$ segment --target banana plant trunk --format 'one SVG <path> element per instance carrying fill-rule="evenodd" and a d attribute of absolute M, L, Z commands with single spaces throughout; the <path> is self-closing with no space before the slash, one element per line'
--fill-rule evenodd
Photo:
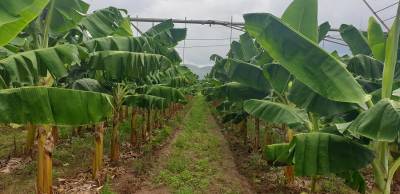
<path fill-rule="evenodd" d="M 270 125 L 267 123 L 266 123 L 264 135 L 264 141 L 265 145 L 269 145 L 273 143 L 271 129 L 271 125 Z"/>
<path fill-rule="evenodd" d="M 55 143 L 56 145 L 59 140 L 59 128 L 57 126 L 53 126 L 52 129 L 52 133 L 54 141 L 54 145 Z"/>
<path fill-rule="evenodd" d="M 52 128 L 49 126 L 46 125 L 38 127 L 38 159 L 37 164 L 38 162 L 37 173 L 37 193 L 44 193 L 49 194 L 53 193 L 52 190 L 52 155 L 54 147 L 54 143 L 52 133 Z"/>
<path fill-rule="evenodd" d="M 104 124 L 99 124 L 99 125 L 95 127 L 95 149 L 93 161 L 93 166 L 92 173 L 93 179 L 96 179 L 98 176 L 103 166 L 103 161 L 104 143 Z"/>
<path fill-rule="evenodd" d="M 33 149 L 35 138 L 36 130 L 35 126 L 30 123 L 28 123 L 25 127 L 27 131 L 26 141 L 25 150 L 25 154 L 31 154 Z"/>
<path fill-rule="evenodd" d="M 241 123 L 241 131 L 244 144 L 248 143 L 247 142 L 247 134 L 248 136 L 247 131 L 247 118 L 245 118 Z"/>
<path fill-rule="evenodd" d="M 287 184 L 292 184 L 294 181 L 294 170 L 293 166 L 286 166 L 285 169 L 285 175 Z M 283 127 L 283 128 L 287 133 L 287 141 L 290 142 L 292 141 L 294 134 L 295 133 L 284 124 Z"/>
<path fill-rule="evenodd" d="M 256 118 L 255 119 L 255 138 L 254 147 L 254 151 L 257 151 L 259 149 L 260 145 L 260 119 Z"/>
<path fill-rule="evenodd" d="M 149 108 L 147 108 L 147 117 L 146 124 L 147 122 L 146 127 L 146 128 L 148 139 L 149 140 L 151 140 L 151 119 L 152 121 L 151 116 L 151 109 Z"/>
<path fill-rule="evenodd" d="M 128 118 L 129 116 L 129 107 L 127 106 L 125 106 L 124 117 L 124 118 Z"/>
<path fill-rule="evenodd" d="M 146 137 L 146 115 L 143 109 L 141 111 L 142 118 L 141 129 L 141 143 L 144 144 Z"/>
<path fill-rule="evenodd" d="M 130 141 L 132 146 L 136 146 L 137 144 L 137 131 L 136 127 L 137 129 L 136 122 L 136 111 L 134 107 L 132 107 L 131 120 L 131 132 Z"/>
<path fill-rule="evenodd" d="M 120 152 L 119 137 L 119 129 L 120 121 L 119 117 L 120 110 L 114 113 L 113 118 L 112 136 L 111 139 L 111 161 L 113 162 L 117 162 L 119 159 Z"/>

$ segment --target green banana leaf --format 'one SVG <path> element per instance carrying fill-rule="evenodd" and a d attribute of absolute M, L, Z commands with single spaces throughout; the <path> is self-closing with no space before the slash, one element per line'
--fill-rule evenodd
<path fill-rule="evenodd" d="M 271 57 L 266 51 L 262 50 L 261 50 L 259 54 L 252 59 L 250 63 L 261 67 L 263 65 L 268 64 L 273 62 L 273 59 Z"/>
<path fill-rule="evenodd" d="M 155 39 L 156 41 L 169 48 L 175 47 L 178 43 L 186 38 L 187 29 L 185 28 L 177 28 L 173 29 L 174 25 L 171 19 L 160 23 L 149 29 L 144 35 L 145 36 L 151 37 Z"/>
<path fill-rule="evenodd" d="M 5 45 L 15 38 L 26 26 L 38 16 L 42 13 L 42 11 L 46 6 L 50 0 L 28 0 L 30 1 L 22 0 L 9 0 L 7 1 L 1 1 L 0 4 L 0 46 Z"/>
<path fill-rule="evenodd" d="M 89 8 L 89 4 L 88 4 L 81 0 L 67 0 L 69 1 L 61 0 L 51 0 L 47 12 L 46 19 L 48 19 L 50 23 L 50 33 L 55 35 L 59 35 L 64 33 L 77 26 L 81 20 L 85 17 L 85 15 Z"/>
<path fill-rule="evenodd" d="M 191 82 L 187 77 L 183 76 L 177 76 L 175 77 L 169 78 L 167 81 L 167 86 L 176 88 L 180 88 L 188 86 L 192 83 Z"/>
<path fill-rule="evenodd" d="M 280 65 L 271 63 L 272 64 L 267 64 L 262 66 L 263 72 L 264 77 L 268 80 L 268 82 L 273 89 L 277 92 L 281 94 L 287 91 L 289 82 L 291 81 L 292 77 L 290 73 L 284 68 Z"/>
<path fill-rule="evenodd" d="M 384 74 L 382 82 L 383 87 L 382 88 L 382 97 L 384 97 L 388 98 L 392 95 L 393 89 L 393 81 L 394 75 L 396 71 L 396 65 L 398 62 L 398 58 L 400 55 L 398 55 L 399 49 L 400 24 L 400 3 L 398 8 L 396 16 L 394 21 L 392 27 L 389 32 L 386 44 L 385 55 L 385 59 Z"/>
<path fill-rule="evenodd" d="M 313 42 L 318 42 L 318 16 L 317 18 L 318 12 L 318 0 L 294 0 L 289 6 L 284 13 L 281 18 L 283 22 L 284 22 L 303 35 Z"/>
<path fill-rule="evenodd" d="M 134 81 L 138 81 L 143 80 L 143 78 L 153 72 L 158 71 L 164 70 L 171 66 L 170 60 L 165 57 L 161 55 L 142 53 L 138 53 L 122 51 L 103 51 L 94 53 L 90 56 L 88 64 L 90 68 L 95 70 L 102 71 L 105 79 L 108 80 L 122 81 L 125 80 Z"/>
<path fill-rule="evenodd" d="M 80 24 L 88 31 L 93 38 L 96 38 L 110 36 L 132 36 L 133 34 L 130 22 L 129 17 L 123 15 L 123 10 L 113 7 L 108 7 L 94 12 L 83 19 Z"/>
<path fill-rule="evenodd" d="M 242 47 L 240 43 L 236 41 L 232 41 L 231 45 L 230 46 L 230 50 L 228 54 L 229 58 L 239 60 L 244 60 L 244 56 Z"/>
<path fill-rule="evenodd" d="M 124 105 L 135 107 L 146 108 L 152 108 L 163 109 L 167 107 L 166 99 L 161 97 L 143 94 L 136 94 L 134 95 L 125 96 Z"/>
<path fill-rule="evenodd" d="M 167 103 L 172 103 L 170 102 L 179 103 L 186 103 L 186 99 L 183 93 L 178 89 L 170 87 L 158 85 L 155 85 L 150 87 L 146 94 L 149 95 L 160 97 L 166 99 Z"/>
<path fill-rule="evenodd" d="M 282 144 L 278 144 L 266 145 L 263 150 L 263 158 L 267 160 L 268 161 L 273 161 L 273 162 L 276 166 L 276 163 L 281 163 L 285 165 L 292 164 L 292 162 L 290 159 L 290 144 L 288 143 L 280 143 Z"/>
<path fill-rule="evenodd" d="M 255 45 L 254 41 L 250 36 L 248 33 L 243 33 L 245 34 L 240 35 L 240 44 L 243 51 L 243 60 L 245 61 L 249 61 L 254 57 L 258 55 L 258 51 L 256 46 Z"/>
<path fill-rule="evenodd" d="M 68 67 L 71 65 L 80 64 L 80 57 L 79 49 L 73 45 L 60 45 L 55 47 L 24 52 L 12 55 L 4 59 L 0 60 L 0 75 L 4 80 L 8 87 L 14 86 L 35 85 L 38 83 L 40 77 L 43 77 L 47 75 L 47 71 L 51 73 L 55 79 L 59 79 L 64 77 L 68 75 Z"/>
<path fill-rule="evenodd" d="M 254 14 L 248 14 L 244 15 L 246 29 L 268 53 L 300 81 L 319 94 L 331 100 L 343 102 L 362 103 L 368 100 L 368 97 L 350 73 L 346 69 L 343 63 L 329 54 L 309 39 L 298 33 L 271 14 L 256 13 Z"/>
<path fill-rule="evenodd" d="M 227 63 L 227 59 L 222 59 L 217 61 L 216 61 L 209 74 L 210 76 L 211 77 L 222 82 L 226 82 L 229 81 L 229 78 L 225 69 L 225 64 Z"/>
<path fill-rule="evenodd" d="M 226 64 L 224 65 L 226 74 L 228 78 L 232 81 L 241 83 L 261 91 L 268 91 L 270 87 L 268 83 L 263 74 L 263 70 L 259 67 L 245 62 L 233 59 L 228 59 Z"/>
<path fill-rule="evenodd" d="M 373 160 L 374 156 L 372 151 L 367 148 L 344 137 L 326 133 L 310 133 L 306 134 L 302 134 L 296 135 L 291 143 L 294 154 L 293 161 L 295 165 L 295 175 L 300 176 L 328 175 L 331 173 L 335 173 L 344 172 L 350 170 L 357 170 L 366 166 Z"/>
<path fill-rule="evenodd" d="M 89 52 L 106 51 L 119 51 L 142 52 L 148 52 L 153 53 L 156 51 L 152 48 L 156 45 L 153 45 L 153 41 L 149 38 L 143 37 L 131 37 L 117 36 L 114 36 L 110 37 L 96 38 L 82 43 L 82 46 L 88 49 Z"/>
<path fill-rule="evenodd" d="M 316 113 L 320 116 L 324 116 L 328 117 L 337 115 L 358 109 L 358 106 L 355 104 L 340 102 L 332 101 L 314 92 L 309 88 L 300 82 L 296 80 L 293 84 L 289 92 L 288 99 L 298 107 L 305 109 L 309 112 Z"/>
<path fill-rule="evenodd" d="M 378 23 L 374 17 L 370 17 L 369 19 L 368 26 L 368 43 L 372 51 L 373 56 L 378 60 L 383 62 L 385 59 L 385 46 L 386 42 L 384 33 L 379 23 Z"/>
<path fill-rule="evenodd" d="M 352 132 L 377 141 L 394 142 L 398 138 L 400 122 L 400 110 L 399 112 L 400 105 L 398 102 L 391 100 L 387 99 L 383 99 L 373 106 L 373 107 L 362 113 L 353 121 L 347 129 Z"/>
<path fill-rule="evenodd" d="M 39 87 L 24 87 L 20 88 L 0 90 L 0 123 L 11 123 L 22 124 L 31 123 L 37 125 L 47 124 L 54 125 L 66 125 L 71 126 L 93 124 L 106 120 L 111 115 L 112 111 L 111 96 L 99 93 L 74 90 L 57 88 Z"/>
<path fill-rule="evenodd" d="M 154 37 L 159 35 L 163 33 L 172 29 L 173 29 L 174 25 L 174 22 L 173 24 L 172 19 L 169 19 L 154 26 L 145 32 L 146 37 L 147 36 Z"/>
<path fill-rule="evenodd" d="M 236 102 L 251 99 L 261 99 L 267 96 L 267 93 L 264 91 L 257 90 L 247 85 L 236 82 L 230 82 L 218 87 L 214 88 L 214 93 L 215 97 L 219 99 L 223 99 L 227 98 L 231 101 Z"/>
<path fill-rule="evenodd" d="M 115 36 L 113 37 L 106 37 L 94 39 L 87 41 L 82 43 L 82 46 L 88 49 L 90 53 L 98 51 L 120 51 L 139 52 L 143 53 L 144 52 L 154 54 L 159 54 L 164 56 L 168 58 L 172 63 L 177 64 L 181 63 L 181 58 L 175 49 L 171 48 L 167 48 L 163 46 L 153 38 L 141 36 L 142 37 L 125 37 Z"/>
<path fill-rule="evenodd" d="M 106 89 L 103 87 L 102 86 L 97 80 L 88 78 L 81 78 L 83 79 L 79 79 L 75 81 L 74 81 L 71 87 L 72 89 L 76 90 L 89 91 L 103 93 L 107 93 Z"/>
<path fill-rule="evenodd" d="M 347 69 L 351 72 L 356 76 L 361 76 L 366 79 L 378 79 L 382 78 L 383 68 L 383 63 L 378 60 L 368 56 L 359 54 L 353 57 L 348 61 Z"/>
<path fill-rule="evenodd" d="M 299 109 L 283 104 L 273 102 L 265 100 L 258 100 L 252 99 L 244 102 L 244 110 L 249 114 L 266 122 L 273 124 L 286 124 L 290 125 L 295 124 L 305 124 L 309 121 L 307 121 L 305 112 Z"/>
<path fill-rule="evenodd" d="M 318 40 L 319 44 L 322 40 L 324 40 L 331 28 L 330 24 L 328 23 L 330 22 L 324 22 L 323 24 L 319 25 L 318 32 L 319 32 L 319 36 Z"/>
<path fill-rule="evenodd" d="M 343 39 L 347 44 L 352 52 L 353 55 L 363 54 L 364 55 L 371 55 L 372 51 L 368 44 L 368 41 L 360 31 L 352 25 L 341 24 L 340 29 L 340 33 Z"/>
<path fill-rule="evenodd" d="M 299 134 L 295 135 L 288 148 L 288 144 L 273 145 L 267 146 L 266 152 L 264 152 L 264 157 L 273 161 L 284 162 L 288 162 L 289 165 L 294 163 L 295 173 L 296 176 L 305 176 L 328 175 L 332 173 L 340 173 L 352 170 L 357 170 L 366 166 L 372 161 L 374 157 L 373 152 L 364 146 L 344 137 L 327 133 L 308 133 L 304 134 Z"/>

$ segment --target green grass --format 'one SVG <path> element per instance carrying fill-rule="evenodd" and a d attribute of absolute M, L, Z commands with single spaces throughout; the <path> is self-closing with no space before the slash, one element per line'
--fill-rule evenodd
<path fill-rule="evenodd" d="M 219 150 L 220 143 L 217 137 L 210 130 L 207 122 L 209 113 L 202 96 L 198 96 L 194 100 L 193 106 L 191 110 L 183 121 L 183 130 L 178 136 L 171 149 L 171 153 L 168 157 L 167 161 L 165 165 L 165 169 L 161 170 L 154 180 L 156 184 L 163 184 L 168 186 L 172 189 L 174 193 L 193 193 L 206 191 L 210 184 L 217 176 L 217 166 L 213 164 L 213 161 L 217 161 L 220 157 L 219 155 L 220 149 Z"/>

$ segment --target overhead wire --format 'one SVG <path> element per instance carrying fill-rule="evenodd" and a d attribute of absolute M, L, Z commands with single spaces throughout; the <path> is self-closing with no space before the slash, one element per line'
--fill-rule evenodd
<path fill-rule="evenodd" d="M 390 8 L 398 4 L 399 2 L 398 1 L 385 7 L 374 12 L 377 13 L 378 13 Z"/>
<path fill-rule="evenodd" d="M 392 17 L 385 19 L 384 20 L 384 21 L 388 21 L 396 18 L 396 16 L 392 16 Z"/>
<path fill-rule="evenodd" d="M 368 2 L 367 0 L 362 0 L 364 3 L 370 10 L 380 22 L 385 28 L 388 32 L 389 30 L 389 28 L 386 24 L 384 20 L 382 20 L 382 19 L 377 13 L 374 9 Z"/>

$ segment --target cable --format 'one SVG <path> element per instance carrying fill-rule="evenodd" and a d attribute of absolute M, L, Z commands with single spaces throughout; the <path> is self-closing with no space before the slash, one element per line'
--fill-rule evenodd
<path fill-rule="evenodd" d="M 380 22 L 385 28 L 388 32 L 389 30 L 389 28 L 386 24 L 376 12 L 372 7 L 367 1 L 368 0 L 362 0 L 365 4 L 371 11 Z"/>
<path fill-rule="evenodd" d="M 383 21 L 388 21 L 393 19 L 397 17 L 395 16 L 388 18 Z"/>
<path fill-rule="evenodd" d="M 345 41 L 341 38 L 336 37 L 329 35 L 327 35 L 326 38 L 335 39 L 333 40 Z"/>
<path fill-rule="evenodd" d="M 339 45 L 349 47 L 347 46 L 349 45 L 345 44 L 338 42 L 327 39 L 324 39 L 324 41 L 325 41 Z"/>
<path fill-rule="evenodd" d="M 392 4 L 390 4 L 390 5 L 383 8 L 379 10 L 375 11 L 375 13 L 378 13 L 392 7 L 398 4 L 400 2 L 396 2 Z"/>

